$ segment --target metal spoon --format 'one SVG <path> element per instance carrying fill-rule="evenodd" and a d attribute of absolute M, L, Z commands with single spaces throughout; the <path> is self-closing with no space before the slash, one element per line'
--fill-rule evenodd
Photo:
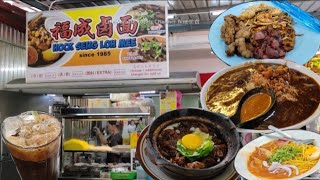
<path fill-rule="evenodd" d="M 268 128 L 269 129 L 275 132 L 280 135 L 286 139 L 294 141 L 298 143 L 308 144 L 313 143 L 315 139 L 302 139 L 296 138 L 292 136 L 277 128 L 271 125 L 269 125 Z"/>

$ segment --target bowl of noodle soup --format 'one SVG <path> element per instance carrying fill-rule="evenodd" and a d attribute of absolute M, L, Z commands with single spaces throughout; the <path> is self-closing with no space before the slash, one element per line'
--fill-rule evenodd
<path fill-rule="evenodd" d="M 297 180 L 311 175 L 320 169 L 320 135 L 313 132 L 301 130 L 289 130 L 285 132 L 296 138 L 304 137 L 306 139 L 316 139 L 313 143 L 308 145 L 304 144 L 299 144 L 295 142 L 276 139 L 264 136 L 258 138 L 245 145 L 238 153 L 235 159 L 235 169 L 240 175 L 246 179 L 276 179 Z M 278 134 L 270 134 L 276 136 Z"/>

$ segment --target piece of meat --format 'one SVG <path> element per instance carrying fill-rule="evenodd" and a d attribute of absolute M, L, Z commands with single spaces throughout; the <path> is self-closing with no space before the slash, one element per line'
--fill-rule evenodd
<path fill-rule="evenodd" d="M 253 53 L 249 50 L 247 49 L 246 45 L 245 38 L 238 38 L 238 40 L 237 38 L 235 42 L 236 44 L 238 53 L 242 56 L 246 58 L 250 58 L 253 57 Z"/>
<path fill-rule="evenodd" d="M 236 53 L 236 49 L 235 42 L 234 42 L 229 45 L 228 46 L 226 50 L 226 52 L 227 56 L 231 56 L 235 54 Z"/>
<path fill-rule="evenodd" d="M 259 31 L 255 33 L 254 39 L 257 40 L 261 40 L 265 38 L 265 34 L 263 32 Z"/>
<path fill-rule="evenodd" d="M 270 31 L 269 32 L 270 36 L 278 38 L 281 37 L 280 32 L 277 30 L 272 30 Z"/>
<path fill-rule="evenodd" d="M 263 58 L 264 54 L 263 50 L 261 48 L 257 47 L 254 53 L 255 57 L 256 58 L 260 59 Z"/>
<path fill-rule="evenodd" d="M 170 155 L 165 151 L 161 149 L 158 151 L 162 154 L 160 155 L 163 155 L 165 158 L 170 159 Z"/>
<path fill-rule="evenodd" d="M 223 38 L 228 45 L 235 41 L 236 25 L 236 23 L 234 19 L 232 18 L 235 16 L 230 14 L 224 17 L 224 23 L 221 28 L 221 38 Z"/>
<path fill-rule="evenodd" d="M 215 145 L 216 146 L 224 143 L 224 141 L 222 139 L 215 136 L 214 135 L 213 139 L 212 139 Z"/>
<path fill-rule="evenodd" d="M 179 152 L 178 154 L 177 152 L 176 157 L 175 156 L 172 160 L 172 162 L 177 164 L 181 166 L 185 166 L 187 162 L 184 156 L 180 156 Z"/>
<path fill-rule="evenodd" d="M 244 22 L 239 19 L 237 19 L 236 22 L 237 26 L 236 27 L 236 31 L 238 31 L 246 26 Z"/>
<path fill-rule="evenodd" d="M 261 37 L 264 36 L 264 38 L 260 40 L 256 40 L 254 43 L 255 46 L 254 57 L 258 59 L 266 59 L 270 58 L 272 59 L 283 58 L 285 55 L 285 51 L 279 30 L 271 28 L 269 28 L 266 30 L 260 31 L 255 34 L 255 39 L 263 38 Z"/>
<path fill-rule="evenodd" d="M 174 140 L 165 141 L 163 142 L 163 146 L 164 146 L 170 150 L 176 150 L 176 145 L 177 141 L 173 139 Z"/>
<path fill-rule="evenodd" d="M 206 167 L 210 167 L 215 165 L 218 164 L 217 159 L 210 156 L 209 156 L 205 158 L 201 161 L 201 162 L 205 164 Z"/>
<path fill-rule="evenodd" d="M 250 31 L 245 28 L 244 28 L 242 29 L 241 29 L 237 32 L 235 37 L 237 38 L 235 39 L 242 38 L 248 39 L 249 38 L 251 34 Z"/>
<path fill-rule="evenodd" d="M 159 137 L 160 139 L 165 141 L 169 140 L 173 138 L 177 138 L 178 136 L 176 132 L 172 129 L 167 129 L 163 131 L 162 131 Z"/>
<path fill-rule="evenodd" d="M 252 52 L 254 51 L 254 46 L 250 43 L 246 43 L 246 48 Z"/>
<path fill-rule="evenodd" d="M 158 145 L 159 150 L 162 155 L 168 159 L 175 157 L 176 153 L 177 153 L 176 149 L 176 145 L 178 138 L 178 136 L 174 129 L 167 129 L 165 130 L 163 130 L 157 139 Z"/>
<path fill-rule="evenodd" d="M 284 50 L 280 49 L 279 53 L 279 57 L 283 58 L 285 55 L 286 54 Z"/>
<path fill-rule="evenodd" d="M 271 47 L 275 49 L 279 48 L 280 44 L 279 41 L 278 41 L 275 39 L 274 38 L 271 44 Z"/>
<path fill-rule="evenodd" d="M 265 52 L 268 57 L 273 58 L 279 58 L 280 56 L 279 57 L 279 52 L 271 47 L 269 46 L 268 45 Z"/>
<path fill-rule="evenodd" d="M 205 164 L 201 162 L 197 161 L 190 163 L 187 164 L 188 169 L 189 168 L 194 169 L 200 169 L 205 168 Z"/>
<path fill-rule="evenodd" d="M 242 12 L 241 13 L 239 16 L 239 17 L 241 20 L 245 20 L 250 19 L 255 16 L 256 12 L 254 9 L 250 9 L 248 10 L 248 9 Z"/>
<path fill-rule="evenodd" d="M 208 167 L 211 167 L 217 164 L 222 161 L 225 157 L 227 153 L 227 146 L 222 140 L 221 142 L 223 143 L 219 144 L 215 144 L 214 149 L 207 157 L 203 158 L 200 160 L 199 161 L 205 164 L 207 168 Z"/>
<path fill-rule="evenodd" d="M 205 133 L 209 133 L 209 131 L 207 127 L 207 126 L 202 123 L 199 123 L 199 126 L 198 126 L 201 131 Z"/>
<path fill-rule="evenodd" d="M 214 156 L 220 157 L 224 157 L 226 154 L 227 150 L 227 146 L 225 144 L 221 144 L 219 145 L 215 145 L 214 150 Z"/>

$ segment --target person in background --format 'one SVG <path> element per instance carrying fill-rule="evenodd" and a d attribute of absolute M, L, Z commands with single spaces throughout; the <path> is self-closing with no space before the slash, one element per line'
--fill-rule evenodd
<path fill-rule="evenodd" d="M 139 124 L 137 125 L 136 130 L 138 132 L 142 132 L 142 130 L 146 127 L 141 117 L 139 120 Z"/>
<path fill-rule="evenodd" d="M 100 128 L 96 128 L 96 133 L 102 145 L 107 145 L 111 147 L 122 144 L 122 138 L 121 133 L 118 126 L 116 121 L 109 121 L 106 126 L 108 137 L 106 138 L 103 134 L 99 129 Z M 107 153 L 107 163 L 119 163 L 121 159 L 121 155 L 113 153 Z"/>
<path fill-rule="evenodd" d="M 129 126 L 128 124 L 128 129 L 129 135 L 131 132 L 135 132 L 136 130 L 136 125 L 134 121 L 135 120 L 131 120 Z"/>

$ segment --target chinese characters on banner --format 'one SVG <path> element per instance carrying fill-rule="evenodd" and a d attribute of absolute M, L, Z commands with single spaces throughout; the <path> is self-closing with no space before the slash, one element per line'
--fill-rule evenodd
<path fill-rule="evenodd" d="M 167 46 L 167 28 L 166 18 L 167 10 L 165 1 L 154 2 L 86 8 L 57 11 L 48 11 L 32 13 L 27 13 L 27 82 L 50 82 L 84 80 L 133 79 L 160 78 L 165 78 L 169 77 L 169 62 Z"/>

